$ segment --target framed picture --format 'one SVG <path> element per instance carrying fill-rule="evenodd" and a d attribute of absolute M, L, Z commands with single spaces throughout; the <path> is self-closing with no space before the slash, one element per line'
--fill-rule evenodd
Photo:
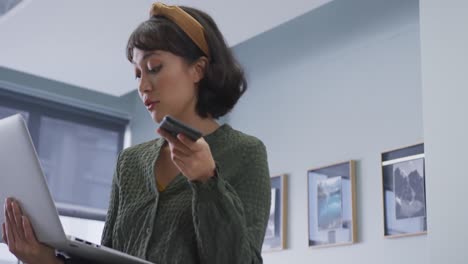
<path fill-rule="evenodd" d="M 384 236 L 389 238 L 425 234 L 427 233 L 426 201 L 425 184 L 425 172 L 424 143 L 419 144 L 386 152 L 382 153 L 381 157 L 382 163 L 382 178 L 384 225 Z"/>
<path fill-rule="evenodd" d="M 263 252 L 267 252 L 276 251 L 282 250 L 286 248 L 286 206 L 287 202 L 286 198 L 287 192 L 287 180 L 286 182 L 287 175 L 284 174 L 271 177 L 271 200 L 270 215 L 267 227 L 264 241 L 262 249 Z"/>
<path fill-rule="evenodd" d="M 308 239 L 309 247 L 316 247 L 333 246 L 351 244 L 357 241 L 356 219 L 355 198 L 355 161 L 348 161 L 328 166 L 308 170 Z"/>

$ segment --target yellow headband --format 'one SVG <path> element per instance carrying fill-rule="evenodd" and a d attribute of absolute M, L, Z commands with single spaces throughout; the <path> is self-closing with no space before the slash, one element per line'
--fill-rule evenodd
<path fill-rule="evenodd" d="M 157 2 L 152 4 L 150 11 L 150 17 L 158 15 L 163 16 L 169 19 L 180 27 L 192 40 L 208 57 L 210 56 L 209 51 L 208 45 L 205 38 L 203 26 L 194 18 L 178 6 L 168 6 L 162 3 Z"/>

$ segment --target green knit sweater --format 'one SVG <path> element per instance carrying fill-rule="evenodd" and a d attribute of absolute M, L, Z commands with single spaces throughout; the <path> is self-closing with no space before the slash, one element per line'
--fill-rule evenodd
<path fill-rule="evenodd" d="M 214 177 L 205 183 L 190 181 L 180 173 L 160 194 L 157 190 L 154 175 L 154 165 L 165 139 L 157 139 L 128 148 L 120 153 L 113 181 L 110 204 L 101 242 L 104 245 L 159 264 L 253 264 L 262 263 L 261 250 L 269 214 L 271 189 L 266 149 L 263 143 L 256 138 L 240 132 L 226 124 L 221 126 L 214 132 L 205 137 L 217 166 L 218 177 Z"/>

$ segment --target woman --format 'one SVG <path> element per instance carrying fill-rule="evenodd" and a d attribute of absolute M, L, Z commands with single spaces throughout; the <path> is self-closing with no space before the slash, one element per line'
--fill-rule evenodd
<path fill-rule="evenodd" d="M 155 122 L 160 123 L 165 115 L 170 115 L 201 131 L 205 136 L 194 142 L 180 134 L 174 137 L 158 128 L 157 132 L 162 137 L 126 149 L 119 154 L 113 182 L 109 209 L 101 241 L 104 245 L 156 263 L 207 263 L 262 263 L 261 250 L 270 208 L 270 182 L 265 145 L 256 138 L 235 130 L 227 124 L 220 126 L 215 120 L 230 111 L 247 88 L 244 74 L 232 55 L 215 23 L 209 15 L 193 8 L 172 6 L 156 3 L 151 8 L 150 19 L 139 25 L 130 37 L 127 46 L 127 57 L 134 67 L 140 97 Z M 6 204 L 7 221 L 3 226 L 3 235 L 12 253 L 25 263 L 64 263 L 63 259 L 57 258 L 54 250 L 37 241 L 28 219 L 23 216 L 18 205 L 10 199 Z M 65 263 L 87 263 L 73 258 Z"/>

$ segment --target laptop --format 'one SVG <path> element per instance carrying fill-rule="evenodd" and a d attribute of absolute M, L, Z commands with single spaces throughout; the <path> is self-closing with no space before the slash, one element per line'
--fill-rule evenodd
<path fill-rule="evenodd" d="M 24 213 L 28 216 L 35 231 L 36 236 L 39 241 L 69 255 L 101 263 L 152 264 L 147 261 L 116 250 L 75 237 L 66 235 L 60 221 L 58 213 L 50 192 L 25 121 L 20 113 L 0 120 L 0 201 L 3 206 L 6 197 L 12 197 L 20 203 Z M 0 223 L 5 222 L 4 209 L 0 213 Z"/>

